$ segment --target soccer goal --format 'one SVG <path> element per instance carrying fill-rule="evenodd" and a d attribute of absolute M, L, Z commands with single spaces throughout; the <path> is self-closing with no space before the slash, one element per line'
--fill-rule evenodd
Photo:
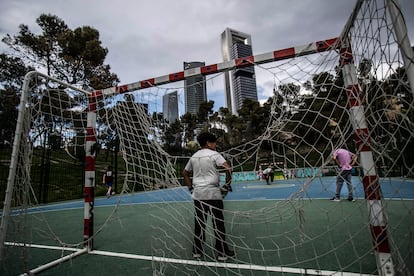
<path fill-rule="evenodd" d="M 27 74 L 23 89 L 2 214 L 0 240 L 2 272 L 8 274 L 35 273 L 48 269 L 64 269 L 76 273 L 89 269 L 95 273 L 106 272 L 147 275 L 298 275 L 410 275 L 414 268 L 414 58 L 403 16 L 396 1 L 360 0 L 337 38 L 323 38 L 305 45 L 191 69 L 103 90 L 86 91 L 36 72 Z M 222 72 L 254 65 L 256 75 L 266 78 L 271 96 L 262 106 L 252 106 L 250 123 L 241 128 L 243 112 L 237 118 L 220 109 L 209 116 L 207 125 L 192 126 L 188 122 L 182 132 L 190 130 L 195 133 L 204 127 L 218 134 L 221 151 L 233 168 L 233 191 L 223 200 L 227 242 L 237 254 L 225 262 L 217 262 L 214 246 L 214 229 L 211 221 L 207 222 L 203 256 L 195 260 L 192 255 L 194 212 L 189 192 L 182 184 L 181 172 L 194 148 L 185 146 L 182 133 L 171 133 L 173 127 L 162 116 L 162 97 L 173 90 L 184 94 L 183 79 L 202 74 L 205 87 L 215 90 L 223 77 Z M 347 201 L 348 192 L 345 184 L 339 202 L 329 201 L 335 194 L 338 171 L 330 157 L 335 148 L 345 148 L 357 154 L 359 159 L 352 172 L 353 201 Z M 116 164 L 116 176 L 119 181 L 115 195 L 107 198 L 100 180 L 107 164 Z M 73 200 L 58 203 L 59 198 L 46 204 L 43 197 L 74 192 Z M 261 171 L 271 165 L 275 174 L 268 186 L 262 177 Z M 168 146 L 178 142 L 181 151 L 179 156 L 169 153 Z M 250 130 L 264 121 L 267 125 L 255 136 Z M 113 264 L 103 267 L 103 258 Z M 48 159 L 48 166 L 40 166 Z"/>

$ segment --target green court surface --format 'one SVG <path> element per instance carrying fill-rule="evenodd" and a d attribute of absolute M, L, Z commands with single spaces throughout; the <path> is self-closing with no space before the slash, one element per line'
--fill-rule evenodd
<path fill-rule="evenodd" d="M 358 274 L 376 274 L 376 264 L 369 227 L 367 206 L 365 201 L 334 203 L 326 199 L 308 199 L 295 201 L 283 200 L 225 201 L 225 214 L 227 238 L 234 247 L 237 257 L 224 262 L 216 262 L 213 251 L 207 246 L 213 244 L 212 238 L 207 238 L 204 258 L 199 260 L 193 259 L 191 255 L 193 220 L 193 206 L 191 202 L 133 204 L 120 206 L 116 210 L 113 206 L 95 207 L 95 230 L 97 234 L 94 240 L 94 250 L 58 264 L 40 273 L 40 275 L 289 275 L 298 275 L 298 269 L 310 269 L 328 271 L 345 271 Z M 64 243 L 77 243 L 82 240 L 83 226 L 83 208 L 60 210 L 31 215 L 33 230 L 30 234 L 33 245 L 26 253 L 19 247 L 7 247 L 8 259 L 5 266 L 1 269 L 2 275 L 17 275 L 25 271 L 20 259 L 23 254 L 29 254 L 26 270 L 30 270 L 63 256 L 73 253 L 69 245 L 67 250 L 49 248 L 48 246 L 62 247 L 59 243 L 50 239 L 49 229 Z M 414 223 L 412 212 L 407 215 L 407 210 L 414 210 L 414 200 L 385 200 L 393 244 L 398 247 L 399 253 L 410 267 L 409 271 L 414 271 L 414 264 L 406 258 L 413 260 L 413 237 L 406 234 L 413 233 Z M 293 269 L 293 273 L 285 272 L 272 272 L 261 270 L 266 267 L 274 270 Z M 50 223 L 47 230 L 44 221 Z M 268 220 L 263 222 L 261 214 Z"/>

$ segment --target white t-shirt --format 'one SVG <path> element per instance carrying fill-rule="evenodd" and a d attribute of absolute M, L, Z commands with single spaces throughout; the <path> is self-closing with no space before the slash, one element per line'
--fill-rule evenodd
<path fill-rule="evenodd" d="M 197 151 L 190 159 L 185 166 L 185 170 L 193 173 L 193 177 L 192 184 L 194 189 L 192 194 L 192 198 L 196 200 L 212 200 L 223 199 L 220 189 L 219 184 L 220 177 L 219 172 L 217 167 L 222 166 L 226 161 L 223 156 L 216 151 L 206 148 Z"/>
<path fill-rule="evenodd" d="M 272 171 L 272 169 L 270 168 L 266 168 L 263 172 L 263 174 L 270 174 Z"/>

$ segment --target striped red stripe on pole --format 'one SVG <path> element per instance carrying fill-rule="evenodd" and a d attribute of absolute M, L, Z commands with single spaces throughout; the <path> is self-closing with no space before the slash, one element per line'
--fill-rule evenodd
<path fill-rule="evenodd" d="M 371 146 L 369 132 L 366 121 L 364 107 L 362 104 L 362 92 L 359 85 L 356 73 L 352 51 L 349 41 L 344 41 L 344 46 L 340 48 L 340 59 L 339 63 L 342 69 L 346 91 L 348 98 L 348 104 L 350 112 L 350 118 L 354 127 L 354 132 L 355 144 L 360 153 L 360 164 L 364 173 L 363 180 L 365 199 L 367 200 L 369 216 L 371 236 L 376 255 L 378 270 L 381 272 L 380 275 L 393 275 L 393 266 L 390 245 L 388 240 L 387 223 L 384 207 L 382 203 L 382 194 L 379 182 L 379 178 L 376 172 Z"/>
<path fill-rule="evenodd" d="M 334 38 L 326 40 L 319 41 L 301 46 L 293 47 L 262 54 L 240 58 L 221 63 L 204 66 L 197 68 L 193 68 L 178 72 L 154 78 L 152 78 L 124 85 L 103 89 L 102 93 L 107 95 L 130 92 L 133 91 L 160 85 L 184 80 L 188 77 L 202 75 L 208 75 L 227 71 L 238 68 L 242 68 L 252 66 L 256 64 L 260 64 L 287 59 L 298 56 L 302 56 L 314 53 L 327 51 L 339 48 L 338 42 L 338 38 Z"/>
<path fill-rule="evenodd" d="M 94 199 L 95 177 L 95 152 L 94 148 L 97 140 L 96 135 L 96 102 L 98 97 L 102 96 L 102 91 L 95 91 L 89 98 L 87 120 L 85 144 L 85 167 L 84 171 L 85 175 L 84 190 L 84 244 L 89 250 L 93 250 L 93 240 L 92 238 L 94 230 Z"/>

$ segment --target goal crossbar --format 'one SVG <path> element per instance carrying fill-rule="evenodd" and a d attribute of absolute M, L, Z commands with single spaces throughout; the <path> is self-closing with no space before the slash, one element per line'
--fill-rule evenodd
<path fill-rule="evenodd" d="M 235 59 L 221 63 L 212 64 L 169 74 L 118 86 L 107 88 L 100 90 L 98 94 L 101 93 L 107 95 L 126 93 L 155 86 L 181 81 L 187 78 L 202 75 L 209 75 L 223 72 L 235 69 L 247 67 L 255 65 L 278 61 L 311 54 L 328 51 L 339 48 L 339 38 L 333 38 L 314 42 L 299 46 L 291 47 L 270 52 Z"/>

